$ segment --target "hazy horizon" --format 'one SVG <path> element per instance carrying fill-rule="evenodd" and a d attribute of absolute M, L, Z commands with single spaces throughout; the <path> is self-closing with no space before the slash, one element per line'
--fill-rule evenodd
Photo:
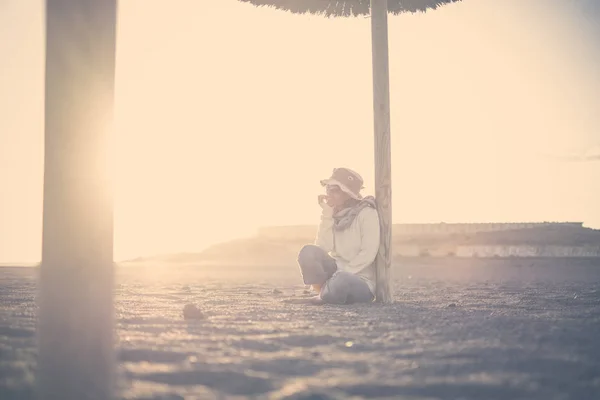
<path fill-rule="evenodd" d="M 370 28 L 368 18 L 338 19 L 293 15 L 229 0 L 203 4 L 190 0 L 173 1 L 168 9 L 158 0 L 121 0 L 119 11 L 116 96 L 115 209 L 115 260 L 175 252 L 198 251 L 217 242 L 252 235 L 260 226 L 317 224 L 319 211 L 315 198 L 321 190 L 318 181 L 339 165 L 358 170 L 366 180 L 366 193 L 373 193 L 373 147 Z M 583 17 L 568 1 L 466 0 L 431 13 L 390 17 L 390 40 L 394 222 L 494 222 L 581 221 L 586 227 L 600 228 L 600 107 L 600 43 L 592 37 L 600 16 Z M 43 108 L 44 22 L 43 1 L 0 1 L 0 181 L 0 264 L 38 262 L 40 256 L 43 165 Z"/>

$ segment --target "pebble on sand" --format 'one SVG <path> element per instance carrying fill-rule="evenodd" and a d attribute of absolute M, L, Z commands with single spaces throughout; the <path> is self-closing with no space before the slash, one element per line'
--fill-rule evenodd
<path fill-rule="evenodd" d="M 184 319 L 189 320 L 196 320 L 205 319 L 204 315 L 199 308 L 192 304 L 186 304 L 183 309 L 183 313 Z"/>
<path fill-rule="evenodd" d="M 457 304 L 455 303 L 450 303 L 448 306 L 448 308 L 453 308 L 457 307 Z"/>
<path fill-rule="evenodd" d="M 276 289 L 273 289 L 272 293 L 275 294 L 280 294 L 284 293 L 280 290 L 275 288 Z"/>

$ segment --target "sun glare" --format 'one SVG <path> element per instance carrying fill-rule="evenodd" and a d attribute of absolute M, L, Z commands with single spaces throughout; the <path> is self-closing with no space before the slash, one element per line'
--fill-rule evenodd
<path fill-rule="evenodd" d="M 291 16 L 285 21 L 279 13 L 265 13 L 263 25 L 278 29 L 278 36 L 268 35 L 260 29 L 241 35 L 223 34 L 217 46 L 208 34 L 219 26 L 190 3 L 183 3 L 179 11 L 198 16 L 194 23 L 178 14 L 166 30 L 156 30 L 156 21 L 175 17 L 174 9 L 165 14 L 158 2 L 122 2 L 121 7 L 117 58 L 115 211 L 117 259 L 146 253 L 194 250 L 230 238 L 253 235 L 260 226 L 314 223 L 314 198 L 320 190 L 318 181 L 336 165 L 349 165 L 363 173 L 368 193 L 373 193 L 373 155 L 369 28 L 368 20 L 338 20 L 333 31 L 329 20 Z M 482 31 L 481 20 L 462 13 L 459 6 L 425 16 L 391 17 L 392 119 L 395 222 L 416 222 L 545 219 L 549 210 L 530 207 L 538 196 L 545 196 L 558 204 L 565 203 L 564 192 L 554 190 L 547 169 L 564 170 L 539 156 L 567 148 L 585 149 L 590 120 L 576 104 L 596 94 L 570 73 L 575 67 L 586 73 L 583 52 L 542 40 L 548 35 L 573 42 L 572 27 L 545 8 L 544 19 L 530 20 L 536 9 L 497 7 Z M 229 10 L 224 3 L 231 24 L 239 23 L 256 11 L 252 6 Z M 555 218 L 583 219 L 572 209 Z M 353 68 L 328 69 L 342 59 Z M 428 24 L 444 27 L 444 38 L 436 34 Z M 409 79 L 430 70 L 428 81 Z M 422 39 L 403 40 L 405 29 Z M 516 189 L 526 196 L 517 202 L 512 194 Z M 480 18 L 493 12 L 481 4 Z M 445 66 L 445 75 L 433 69 L 442 62 Z M 514 21 L 514 28 L 507 30 L 505 21 Z M 354 47 L 344 46 L 355 36 Z M 309 24 L 311 33 L 299 34 Z M 578 134 L 564 135 L 569 128 Z M 291 65 L 299 72 L 290 75 Z"/>

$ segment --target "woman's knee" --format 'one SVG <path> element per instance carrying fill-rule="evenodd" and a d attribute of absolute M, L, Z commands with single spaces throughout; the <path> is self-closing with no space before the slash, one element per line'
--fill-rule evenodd
<path fill-rule="evenodd" d="M 306 245 L 301 248 L 298 254 L 297 260 L 301 264 L 314 261 L 319 255 L 323 253 L 323 250 L 319 247 L 315 245 Z"/>

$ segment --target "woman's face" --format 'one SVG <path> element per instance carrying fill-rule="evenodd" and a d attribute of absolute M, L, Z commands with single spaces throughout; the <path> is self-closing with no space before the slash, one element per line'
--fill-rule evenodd
<path fill-rule="evenodd" d="M 350 196 L 340 189 L 339 186 L 329 185 L 326 187 L 326 191 L 328 198 L 328 202 L 327 200 L 328 205 L 334 208 L 339 207 L 345 204 L 350 198 Z"/>

